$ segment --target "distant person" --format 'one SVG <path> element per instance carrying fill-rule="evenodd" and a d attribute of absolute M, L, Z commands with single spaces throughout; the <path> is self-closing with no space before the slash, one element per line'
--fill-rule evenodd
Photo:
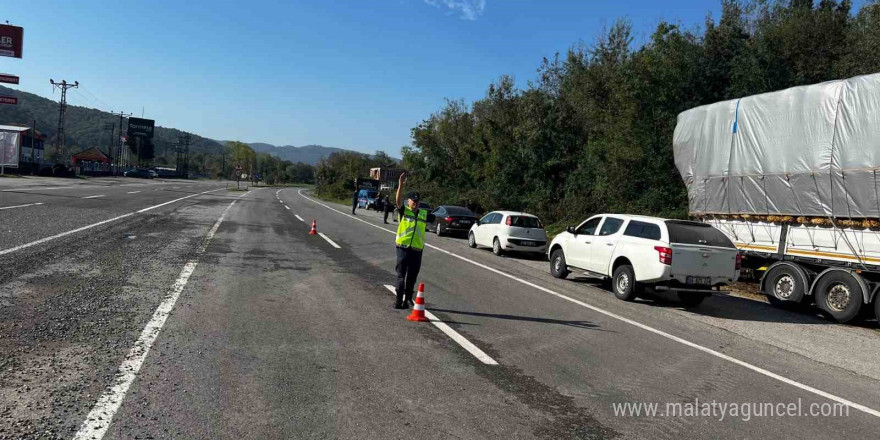
<path fill-rule="evenodd" d="M 396 268 L 397 276 L 395 309 L 401 309 L 413 305 L 413 292 L 420 269 L 425 238 L 426 224 L 434 221 L 434 215 L 423 209 L 419 209 L 420 194 L 416 192 L 408 192 L 404 205 L 402 197 L 406 179 L 406 173 L 400 175 L 396 197 L 397 213 L 399 220 L 396 238 L 397 255 Z"/>
<path fill-rule="evenodd" d="M 383 209 L 384 213 L 383 220 L 384 224 L 388 224 L 387 220 L 390 213 L 394 210 L 394 206 L 392 204 L 388 195 L 385 195 L 382 201 Z M 396 219 L 392 216 L 393 219 L 396 223 Z"/>
<path fill-rule="evenodd" d="M 358 203 L 358 199 L 359 191 L 356 189 L 353 194 L 352 207 L 352 215 L 356 215 L 355 211 L 357 207 Z"/>

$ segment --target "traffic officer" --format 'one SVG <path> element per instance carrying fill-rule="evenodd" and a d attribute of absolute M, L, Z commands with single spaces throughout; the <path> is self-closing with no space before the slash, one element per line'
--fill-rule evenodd
<path fill-rule="evenodd" d="M 356 215 L 355 211 L 358 205 L 359 200 L 359 190 L 356 188 L 353 194 L 352 199 L 352 215 Z"/>
<path fill-rule="evenodd" d="M 406 173 L 400 175 L 396 196 L 397 215 L 399 220 L 396 238 L 397 256 L 396 264 L 397 280 L 395 309 L 402 309 L 413 305 L 413 292 L 420 269 L 425 239 L 426 223 L 434 221 L 433 216 L 426 210 L 419 208 L 420 194 L 416 192 L 409 192 L 406 197 L 405 204 L 403 204 L 402 196 L 406 180 Z"/>

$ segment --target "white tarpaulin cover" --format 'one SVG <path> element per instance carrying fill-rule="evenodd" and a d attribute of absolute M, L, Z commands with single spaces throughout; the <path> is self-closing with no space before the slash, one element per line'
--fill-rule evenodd
<path fill-rule="evenodd" d="M 800 87 L 697 107 L 679 114 L 673 140 L 675 163 L 687 187 L 690 213 L 695 214 L 760 214 L 880 218 L 880 182 L 877 175 L 880 167 L 880 73 Z"/>

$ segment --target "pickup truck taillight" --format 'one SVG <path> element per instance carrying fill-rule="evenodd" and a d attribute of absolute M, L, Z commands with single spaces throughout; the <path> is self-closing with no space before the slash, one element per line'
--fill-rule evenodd
<path fill-rule="evenodd" d="M 741 270 L 742 262 L 743 257 L 742 254 L 737 253 L 735 260 L 735 270 Z"/>
<path fill-rule="evenodd" d="M 659 254 L 659 261 L 663 264 L 668 265 L 672 265 L 672 249 L 667 247 L 655 246 L 654 248 Z"/>

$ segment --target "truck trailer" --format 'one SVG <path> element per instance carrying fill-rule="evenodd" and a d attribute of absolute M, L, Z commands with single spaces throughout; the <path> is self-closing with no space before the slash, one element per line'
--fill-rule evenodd
<path fill-rule="evenodd" d="M 868 311 L 880 320 L 880 179 L 880 74 L 872 74 L 724 101 L 691 109 L 679 114 L 673 140 L 674 160 L 688 191 L 689 215 L 717 227 L 732 239 L 743 256 L 743 267 L 755 271 L 762 292 L 773 305 L 783 307 L 810 302 L 837 322 L 847 322 Z"/>

